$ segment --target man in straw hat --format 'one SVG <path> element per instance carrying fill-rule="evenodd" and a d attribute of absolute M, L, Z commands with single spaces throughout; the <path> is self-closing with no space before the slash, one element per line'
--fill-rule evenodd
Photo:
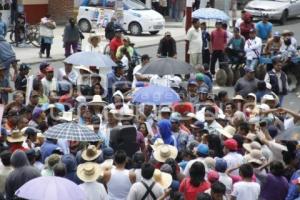
<path fill-rule="evenodd" d="M 155 169 L 154 166 L 149 163 L 144 163 L 142 166 L 141 172 L 142 176 L 142 180 L 141 181 L 134 184 L 132 186 L 127 197 L 128 200 L 153 200 L 158 198 L 164 194 L 164 190 L 162 185 L 158 183 L 155 179 L 153 181 Z M 169 181 L 167 179 L 165 176 L 161 176 L 160 183 L 164 183 Z M 172 181 L 172 176 L 171 179 Z"/>
<path fill-rule="evenodd" d="M 100 46 L 101 39 L 100 35 L 94 33 L 90 35 L 88 39 L 88 43 L 90 43 L 86 46 L 85 51 L 89 52 L 93 52 L 102 53 L 102 50 Z"/>
<path fill-rule="evenodd" d="M 10 146 L 10 151 L 13 152 L 17 150 L 20 150 L 25 152 L 25 151 L 29 149 L 23 147 L 22 145 L 23 143 L 26 139 L 26 138 L 21 131 L 17 130 L 13 130 L 11 134 L 12 135 L 7 136 L 7 142 L 9 142 Z"/>
<path fill-rule="evenodd" d="M 82 151 L 81 157 L 84 161 L 93 162 L 98 162 L 101 154 L 102 152 L 101 150 L 97 149 L 97 147 L 93 145 L 89 145 L 86 149 Z"/>
<path fill-rule="evenodd" d="M 84 182 L 78 186 L 84 191 L 86 198 L 86 199 L 93 200 L 100 199 L 105 200 L 103 199 L 108 199 L 108 196 L 104 186 L 101 183 L 97 182 L 98 178 L 103 175 L 103 171 L 100 165 L 96 163 L 92 162 L 86 162 L 86 163 L 78 165 L 77 170 L 77 175 L 80 180 Z"/>

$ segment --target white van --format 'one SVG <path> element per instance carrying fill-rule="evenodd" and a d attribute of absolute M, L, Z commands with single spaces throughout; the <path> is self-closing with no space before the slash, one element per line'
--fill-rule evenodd
<path fill-rule="evenodd" d="M 139 35 L 142 33 L 148 32 L 153 35 L 164 29 L 165 24 L 165 20 L 163 16 L 159 13 L 151 9 L 149 9 L 141 2 L 137 0 L 123 0 L 123 29 L 133 35 Z M 106 5 L 103 5 L 104 0 L 98 0 L 97 4 L 90 2 L 88 6 L 80 6 L 77 18 L 78 24 L 82 32 L 89 32 L 93 29 L 100 25 L 104 27 L 110 19 L 114 12 L 115 4 L 115 0 L 106 0 Z"/>

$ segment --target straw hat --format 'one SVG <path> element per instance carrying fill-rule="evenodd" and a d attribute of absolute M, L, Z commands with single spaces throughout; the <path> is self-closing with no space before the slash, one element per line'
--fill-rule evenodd
<path fill-rule="evenodd" d="M 94 95 L 92 101 L 89 102 L 89 104 L 93 104 L 100 103 L 107 104 L 107 102 L 103 101 L 101 96 L 99 95 Z"/>
<path fill-rule="evenodd" d="M 92 39 L 97 38 L 98 39 L 98 43 L 100 43 L 101 39 L 101 36 L 97 34 L 93 33 L 95 34 L 90 34 L 89 39 L 88 37 L 88 42 L 91 43 L 92 41 Z"/>
<path fill-rule="evenodd" d="M 250 143 L 245 143 L 244 142 L 243 147 L 246 151 L 251 152 L 251 150 L 257 149 L 255 150 L 261 150 L 261 146 L 258 142 L 254 141 Z"/>
<path fill-rule="evenodd" d="M 100 176 L 103 176 L 103 172 L 99 164 L 91 162 L 88 162 L 78 165 L 77 170 L 77 174 L 78 178 L 84 182 L 93 182 L 97 180 Z"/>
<path fill-rule="evenodd" d="M 227 125 L 226 127 L 221 129 L 222 128 L 218 128 L 217 131 L 221 134 L 225 136 L 227 138 L 232 138 L 233 136 L 236 132 L 236 130 L 233 126 Z"/>
<path fill-rule="evenodd" d="M 73 68 L 80 70 L 83 70 L 91 74 L 92 74 L 92 72 L 88 67 L 82 66 L 77 66 Z"/>
<path fill-rule="evenodd" d="M 113 159 L 108 159 L 106 160 L 102 163 L 101 163 L 100 167 L 101 165 L 102 170 L 106 171 L 107 170 L 111 170 L 113 166 Z"/>
<path fill-rule="evenodd" d="M 162 145 L 161 145 L 155 149 L 154 148 L 154 153 L 153 155 L 155 159 L 156 160 L 160 162 L 165 162 L 168 158 L 172 158 L 175 159 L 177 157 L 178 151 L 176 147 L 170 145 L 164 144 Z"/>
<path fill-rule="evenodd" d="M 26 136 L 25 136 L 22 134 L 24 133 L 19 130 L 13 130 L 11 134 L 12 135 L 7 136 L 7 141 L 10 143 L 15 143 L 24 142 L 26 140 Z"/>
<path fill-rule="evenodd" d="M 155 169 L 153 176 L 153 178 L 155 182 L 160 184 L 163 188 L 164 189 L 165 189 L 169 188 L 172 182 L 172 178 L 171 174 L 170 174 L 163 172 L 159 171 L 161 170 Z"/>
<path fill-rule="evenodd" d="M 232 99 L 232 100 L 236 100 L 245 101 L 245 100 L 241 95 L 237 95 L 233 98 Z"/>
<path fill-rule="evenodd" d="M 261 150 L 260 150 L 255 149 L 250 152 L 250 157 L 248 161 L 250 163 L 255 163 L 260 165 L 263 164 L 263 160 L 265 159 L 263 155 Z"/>
<path fill-rule="evenodd" d="M 101 153 L 101 150 L 99 150 L 95 147 L 97 146 L 91 145 L 90 145 L 82 152 L 81 157 L 86 161 L 92 161 L 98 158 Z"/>
<path fill-rule="evenodd" d="M 153 145 L 150 145 L 153 150 L 157 149 L 159 146 L 164 144 L 164 142 L 161 138 L 157 138 L 154 143 Z"/>
<path fill-rule="evenodd" d="M 254 141 L 257 137 L 257 135 L 253 133 L 248 133 L 245 138 L 249 140 Z"/>

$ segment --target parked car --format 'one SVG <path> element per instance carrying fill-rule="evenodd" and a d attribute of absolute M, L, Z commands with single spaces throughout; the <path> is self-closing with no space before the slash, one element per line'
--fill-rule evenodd
<path fill-rule="evenodd" d="M 144 32 L 148 32 L 153 35 L 164 29 L 165 24 L 165 20 L 163 16 L 159 13 L 151 9 L 149 9 L 141 2 L 137 0 L 123 0 L 123 21 L 122 26 L 124 30 L 134 35 L 139 35 Z M 104 6 L 102 1 L 100 0 L 98 4 L 91 3 L 87 6 L 80 6 L 77 18 L 78 23 L 80 28 L 82 32 L 91 32 L 92 29 L 100 25 L 104 27 L 109 20 L 110 22 L 110 17 L 114 14 L 115 6 L 115 0 L 110 0 Z M 104 18 L 104 22 L 99 22 L 99 15 L 105 15 L 100 18 Z"/>
<path fill-rule="evenodd" d="M 288 18 L 293 17 L 300 15 L 300 0 L 253 0 L 255 1 L 251 1 L 246 5 L 245 10 L 253 15 L 253 17 L 260 17 L 264 14 L 268 14 L 270 18 L 271 19 L 275 20 L 279 20 L 281 24 L 285 24 Z"/>

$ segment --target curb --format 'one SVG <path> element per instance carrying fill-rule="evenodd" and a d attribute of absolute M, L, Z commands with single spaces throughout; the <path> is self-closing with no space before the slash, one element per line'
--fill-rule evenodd
<path fill-rule="evenodd" d="M 40 60 L 35 60 L 31 62 L 26 62 L 27 64 L 31 65 L 40 64 L 42 62 L 49 62 L 47 63 L 58 62 L 63 60 L 66 58 L 62 55 L 57 55 L 57 58 L 48 59 Z M 157 43 L 151 43 L 153 44 L 149 44 L 141 45 L 142 46 L 137 45 L 136 48 L 139 49 L 151 47 L 156 46 L 159 44 Z M 174 40 L 177 42 L 181 42 L 186 40 L 185 39 L 181 37 Z M 30 58 L 26 59 L 25 61 L 27 60 L 32 60 Z M 24 60 L 21 60 L 21 62 L 25 62 L 24 61 Z"/>

